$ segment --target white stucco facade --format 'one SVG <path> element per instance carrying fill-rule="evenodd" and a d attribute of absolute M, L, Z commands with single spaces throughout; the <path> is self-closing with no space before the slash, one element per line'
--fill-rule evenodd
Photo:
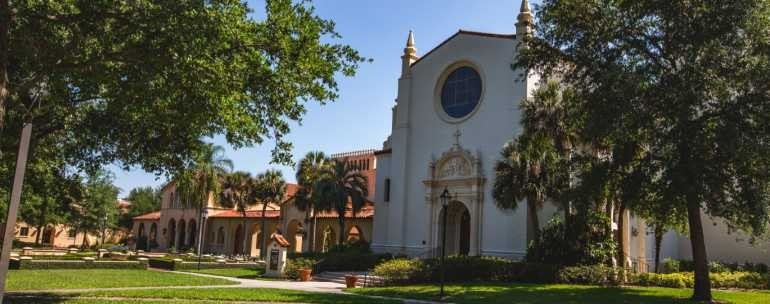
<path fill-rule="evenodd" d="M 445 188 L 454 196 L 448 211 L 447 244 L 448 254 L 460 254 L 497 256 L 518 259 L 525 255 L 527 242 L 527 226 L 526 206 L 513 211 L 499 209 L 493 200 L 494 165 L 504 144 L 521 133 L 519 106 L 522 99 L 530 95 L 540 81 L 536 75 L 525 75 L 525 71 L 512 69 L 520 39 L 531 30 L 531 14 L 523 5 L 514 34 L 496 34 L 460 31 L 422 56 L 418 56 L 413 35 L 409 34 L 402 58 L 402 74 L 399 79 L 396 103 L 392 111 L 392 132 L 376 155 L 378 167 L 376 177 L 376 211 L 373 222 L 372 247 L 375 251 L 422 257 L 432 256 L 441 244 L 441 205 L 439 196 Z M 709 219 L 704 216 L 704 225 L 710 259 L 731 262 L 770 262 L 769 245 L 749 246 L 747 238 L 737 234 L 727 234 L 724 224 L 708 225 Z M 450 117 L 441 106 L 442 86 L 448 75 L 459 67 L 470 67 L 480 75 L 482 85 L 480 101 L 469 114 L 459 118 Z M 626 219 L 626 245 L 630 254 L 629 264 L 643 264 L 642 269 L 650 268 L 654 258 L 654 238 L 644 220 L 631 216 Z M 689 239 L 670 231 L 664 238 L 661 258 L 690 258 Z M 539 213 L 540 223 L 543 227 L 558 210 L 548 203 Z"/>

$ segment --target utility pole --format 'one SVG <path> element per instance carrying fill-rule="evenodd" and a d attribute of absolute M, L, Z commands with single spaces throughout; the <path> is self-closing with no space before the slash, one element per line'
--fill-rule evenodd
<path fill-rule="evenodd" d="M 12 242 L 15 236 L 15 228 L 20 201 L 27 160 L 32 127 L 32 123 L 26 123 L 23 127 L 20 140 L 15 172 L 7 218 L 4 233 L 2 248 L 0 255 L 0 303 L 2 303 L 5 290 L 5 286 L 9 263 L 10 255 L 12 248 Z"/>

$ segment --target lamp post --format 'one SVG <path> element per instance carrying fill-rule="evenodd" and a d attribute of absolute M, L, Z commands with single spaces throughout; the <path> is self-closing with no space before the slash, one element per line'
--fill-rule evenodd
<path fill-rule="evenodd" d="M 443 212 L 442 221 L 442 240 L 441 261 L 440 290 L 439 299 L 442 300 L 445 294 L 444 292 L 445 270 L 446 236 L 447 212 L 448 205 L 451 198 L 451 196 L 446 186 L 440 196 L 442 207 L 442 214 Z"/>
<path fill-rule="evenodd" d="M 208 207 L 205 207 L 201 212 L 200 219 L 200 223 L 199 228 L 197 250 L 198 260 L 197 269 L 200 270 L 202 252 L 203 234 L 205 225 L 208 215 Z"/>
<path fill-rule="evenodd" d="M 104 247 L 105 242 L 105 238 L 107 222 L 108 219 L 106 214 L 102 217 L 101 234 L 101 246 Z"/>

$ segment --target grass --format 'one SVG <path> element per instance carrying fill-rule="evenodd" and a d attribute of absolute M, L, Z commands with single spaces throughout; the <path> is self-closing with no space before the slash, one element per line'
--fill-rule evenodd
<path fill-rule="evenodd" d="M 265 272 L 265 268 L 225 268 L 223 269 L 212 269 L 190 270 L 183 270 L 186 272 L 198 273 L 205 274 L 221 276 L 237 278 L 246 279 L 270 279 L 268 278 L 262 278 Z"/>
<path fill-rule="evenodd" d="M 13 270 L 9 271 L 7 282 L 7 289 L 12 291 L 25 290 L 70 289 L 100 288 L 127 287 L 197 286 L 204 285 L 229 285 L 238 283 L 229 280 L 196 276 L 184 274 L 144 270 L 102 269 L 63 269 L 61 270 Z"/>
<path fill-rule="evenodd" d="M 215 303 L 225 301 L 246 301 L 280 303 L 307 303 L 330 304 L 393 304 L 401 302 L 391 300 L 375 299 L 352 295 L 340 294 L 318 293 L 278 289 L 246 288 L 206 288 L 204 289 L 163 289 L 99 291 L 68 294 L 51 294 L 34 299 L 11 296 L 9 303 L 34 303 L 38 304 L 47 303 L 122 303 L 114 299 L 126 300 L 131 299 L 135 302 L 124 302 L 128 303 L 153 303 L 141 299 L 167 299 L 168 301 L 156 301 L 160 303 L 187 303 L 191 300 L 197 300 L 210 301 Z M 106 302 L 99 301 L 111 300 Z"/>
<path fill-rule="evenodd" d="M 687 299 L 691 294 L 691 289 L 681 289 L 646 287 L 622 288 L 612 288 L 591 286 L 569 285 L 506 284 L 478 283 L 476 284 L 453 284 L 446 287 L 447 296 L 446 301 L 460 304 L 467 303 L 479 304 L 492 303 L 528 304 L 562 303 L 567 304 L 590 303 L 657 304 L 690 303 Z M 440 288 L 435 285 L 418 285 L 412 286 L 353 289 L 346 290 L 355 294 L 405 298 L 427 300 L 435 300 Z M 770 304 L 770 291 L 715 291 L 713 293 L 715 300 L 723 303 L 742 304 Z"/>

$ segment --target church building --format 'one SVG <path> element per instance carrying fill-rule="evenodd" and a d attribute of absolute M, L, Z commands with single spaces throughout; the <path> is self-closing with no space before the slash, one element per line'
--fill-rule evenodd
<path fill-rule="evenodd" d="M 532 32 L 533 16 L 527 0 L 523 0 L 516 22 L 514 34 L 487 33 L 461 30 L 422 55 L 418 55 L 414 34 L 410 32 L 403 52 L 396 102 L 392 112 L 392 132 L 376 155 L 378 166 L 376 178 L 376 213 L 374 217 L 372 247 L 376 251 L 422 257 L 435 256 L 441 247 L 442 225 L 442 208 L 441 195 L 445 188 L 452 197 L 447 208 L 446 242 L 448 254 L 484 255 L 520 259 L 526 254 L 528 230 L 533 228 L 527 222 L 527 208 L 523 207 L 513 211 L 498 209 L 492 195 L 495 162 L 499 160 L 502 147 L 521 133 L 519 106 L 522 99 L 531 97 L 541 79 L 523 70 L 515 70 L 510 67 L 518 54 L 518 47 L 524 36 Z M 740 262 L 748 261 L 770 263 L 767 247 L 753 248 L 738 233 L 728 234 L 725 226 L 715 219 L 715 227 L 706 227 L 710 259 Z M 631 256 L 626 263 L 643 268 L 649 266 L 654 255 L 653 238 L 643 220 L 625 213 L 626 236 L 627 251 Z M 689 259 L 689 239 L 671 231 L 663 240 L 663 257 Z M 545 223 L 559 212 L 553 204 L 547 204 L 539 213 L 539 223 Z"/>

